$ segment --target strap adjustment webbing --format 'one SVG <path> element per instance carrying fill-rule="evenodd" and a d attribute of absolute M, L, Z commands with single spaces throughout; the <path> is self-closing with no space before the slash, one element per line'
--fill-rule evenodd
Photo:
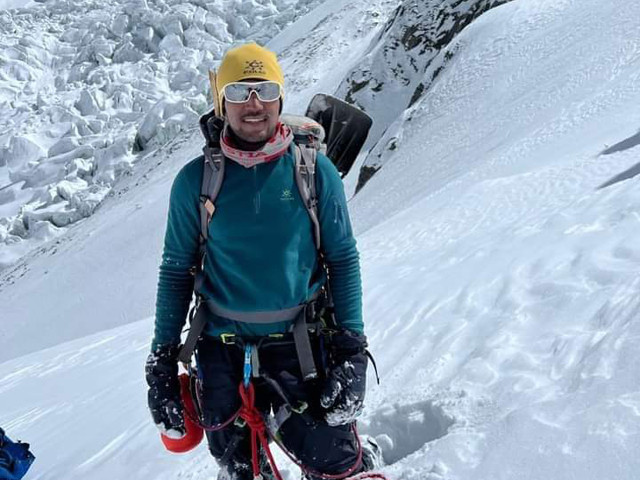
<path fill-rule="evenodd" d="M 197 303 L 190 312 L 190 329 L 178 358 L 182 363 L 189 363 L 197 342 L 205 328 L 207 320 L 207 311 L 216 315 L 236 321 L 244 323 L 261 324 L 288 321 L 294 321 L 292 332 L 302 374 L 304 380 L 316 378 L 318 374 L 314 359 L 309 336 L 307 321 L 314 311 L 314 305 L 319 296 L 320 292 L 316 292 L 307 303 L 281 310 L 260 312 L 242 312 L 225 309 L 209 299 Z"/>
<path fill-rule="evenodd" d="M 320 225 L 318 215 L 318 199 L 315 178 L 317 155 L 316 149 L 312 146 L 296 145 L 295 152 L 295 168 L 296 182 L 302 199 L 307 210 L 312 223 L 315 244 L 318 251 L 321 251 L 321 244 Z"/>

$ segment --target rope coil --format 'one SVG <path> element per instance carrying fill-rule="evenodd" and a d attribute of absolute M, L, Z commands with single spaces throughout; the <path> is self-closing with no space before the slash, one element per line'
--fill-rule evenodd
<path fill-rule="evenodd" d="M 305 474 L 324 480 L 360 480 L 369 479 L 390 480 L 384 474 L 367 472 L 352 476 L 362 465 L 363 451 L 362 444 L 355 423 L 350 427 L 356 440 L 358 454 L 355 463 L 345 472 L 338 474 L 327 474 L 316 471 L 304 465 L 291 454 L 286 448 L 267 427 L 264 418 L 255 405 L 255 388 L 253 382 L 246 382 L 242 381 L 239 385 L 239 393 L 242 403 L 239 409 L 228 419 L 222 423 L 214 425 L 205 425 L 198 414 L 194 415 L 188 409 L 184 410 L 190 419 L 206 431 L 219 431 L 229 426 L 239 418 L 245 421 L 251 432 L 252 462 L 253 476 L 261 479 L 259 459 L 259 448 L 262 447 L 267 457 L 271 469 L 277 480 L 284 480 L 275 462 L 269 443 L 270 438 L 297 467 Z M 195 385 L 191 384 L 191 395 L 194 402 L 199 404 L 199 391 L 197 381 Z"/>
<path fill-rule="evenodd" d="M 272 454 L 267 435 L 278 445 L 288 458 L 306 474 L 326 480 L 353 480 L 376 479 L 389 480 L 383 474 L 375 473 L 364 473 L 351 478 L 351 476 L 362 464 L 363 449 L 354 422 L 352 429 L 356 439 L 358 454 L 355 464 L 345 472 L 340 474 L 327 474 L 318 472 L 303 465 L 275 438 L 267 428 L 261 413 L 255 406 L 255 386 L 250 382 L 247 388 L 242 382 L 239 387 L 239 393 L 242 400 L 242 406 L 239 411 L 239 416 L 244 420 L 251 430 L 252 464 L 254 477 L 261 479 L 258 452 L 258 440 L 266 454 L 271 468 L 277 480 L 283 480 Z"/>

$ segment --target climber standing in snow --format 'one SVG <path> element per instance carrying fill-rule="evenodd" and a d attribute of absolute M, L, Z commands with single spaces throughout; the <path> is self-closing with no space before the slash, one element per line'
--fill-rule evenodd
<path fill-rule="evenodd" d="M 284 77 L 275 54 L 251 42 L 228 51 L 221 62 L 215 81 L 221 118 L 218 157 L 201 156 L 187 163 L 176 176 L 171 192 L 163 254 L 159 274 L 154 335 L 146 369 L 149 406 L 154 422 L 167 437 L 179 438 L 185 434 L 185 422 L 178 378 L 178 358 L 181 351 L 181 337 L 194 291 L 197 299 L 190 326 L 202 331 L 184 344 L 194 343 L 203 424 L 220 427 L 237 412 L 242 402 L 238 389 L 250 360 L 257 408 L 265 415 L 273 410 L 280 442 L 305 466 L 307 479 L 323 478 L 317 472 L 333 475 L 362 472 L 373 468 L 378 450 L 367 442 L 361 456 L 353 425 L 363 408 L 367 364 L 366 341 L 363 331 L 360 265 L 341 179 L 330 159 L 317 152 L 312 188 L 317 198 L 304 202 L 299 183 L 307 170 L 295 166 L 301 155 L 290 128 L 280 121 L 284 96 Z M 208 447 L 220 466 L 218 479 L 253 480 L 250 429 L 237 420 L 225 427 L 207 430 Z M 265 479 L 275 478 L 262 450 L 259 471 Z M 216 189 L 214 199 L 208 192 Z"/>

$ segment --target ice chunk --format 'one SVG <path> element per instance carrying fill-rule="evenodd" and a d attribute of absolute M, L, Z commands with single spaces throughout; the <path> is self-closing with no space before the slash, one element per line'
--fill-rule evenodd
<path fill-rule="evenodd" d="M 58 155 L 67 153 L 75 149 L 79 146 L 77 139 L 72 137 L 64 137 L 54 144 L 53 146 L 49 148 L 48 155 L 49 157 L 53 157 Z"/>
<path fill-rule="evenodd" d="M 76 177 L 76 178 L 61 181 L 57 186 L 57 193 L 61 198 L 66 200 L 70 200 L 74 194 L 87 188 L 88 188 L 87 182 L 81 179 Z"/>
<path fill-rule="evenodd" d="M 111 32 L 115 35 L 119 37 L 123 36 L 127 30 L 129 26 L 129 16 L 125 14 L 119 14 L 114 17 L 111 23 L 110 28 Z"/>
<path fill-rule="evenodd" d="M 172 33 L 164 37 L 160 43 L 159 46 L 160 49 L 165 51 L 171 55 L 178 55 L 182 53 L 184 49 L 184 46 L 181 37 L 174 33 Z"/>
<path fill-rule="evenodd" d="M 99 105 L 97 96 L 85 89 L 81 91 L 80 98 L 74 105 L 83 116 L 90 115 L 95 115 L 99 113 L 105 105 Z"/>
<path fill-rule="evenodd" d="M 128 38 L 115 52 L 113 56 L 113 61 L 116 63 L 132 62 L 133 63 L 140 61 L 144 58 L 144 54 L 138 49 L 134 45 Z"/>
<path fill-rule="evenodd" d="M 40 145 L 31 139 L 24 136 L 18 136 L 10 138 L 9 145 L 10 146 L 0 149 L 0 166 L 7 166 L 10 172 L 19 170 L 29 162 L 35 162 L 46 156 L 46 150 Z"/>
<path fill-rule="evenodd" d="M 128 157 L 133 145 L 133 139 L 129 137 L 125 137 L 117 140 L 111 145 L 103 149 L 97 150 L 95 155 L 96 163 L 96 170 L 94 174 L 94 181 L 110 185 L 114 183 L 117 172 L 129 168 L 129 162 Z"/>
<path fill-rule="evenodd" d="M 200 75 L 198 71 L 193 67 L 187 67 L 180 70 L 170 79 L 169 84 L 172 90 L 187 90 L 193 86 L 194 86 L 196 80 Z"/>

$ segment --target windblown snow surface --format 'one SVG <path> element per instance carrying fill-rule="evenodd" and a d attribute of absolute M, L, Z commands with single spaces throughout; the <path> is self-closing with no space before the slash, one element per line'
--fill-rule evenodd
<path fill-rule="evenodd" d="M 384 158 L 384 166 L 350 203 L 362 258 L 366 328 L 381 376 L 381 387 L 371 382 L 360 430 L 379 438 L 388 464 L 382 471 L 396 480 L 635 479 L 640 467 L 640 372 L 638 368 L 640 295 L 640 190 L 636 174 L 640 160 L 640 3 L 621 0 L 515 0 L 484 14 L 459 34 L 448 48 L 453 55 L 428 92 L 388 129 L 371 154 Z M 182 457 L 166 454 L 146 410 L 142 372 L 152 329 L 152 302 L 168 192 L 174 173 L 200 149 L 198 137 L 186 132 L 143 155 L 96 212 L 1 274 L 2 327 L 0 377 L 0 424 L 12 436 L 31 442 L 37 459 L 27 479 L 215 479 L 217 470 L 204 445 Z M 289 105 L 303 107 L 312 91 L 336 88 L 391 11 L 388 4 L 328 2 L 273 38 L 272 44 L 281 54 L 292 85 Z M 298 479 L 298 473 L 279 456 L 287 480 Z M 35 325 L 7 338 L 13 324 Z"/>

